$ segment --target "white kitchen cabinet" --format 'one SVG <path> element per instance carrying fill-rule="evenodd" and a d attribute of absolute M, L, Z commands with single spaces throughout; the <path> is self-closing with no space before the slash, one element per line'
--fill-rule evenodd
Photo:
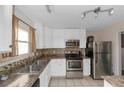
<path fill-rule="evenodd" d="M 86 48 L 86 31 L 83 29 L 82 28 L 79 32 L 80 45 L 80 48 Z"/>
<path fill-rule="evenodd" d="M 76 39 L 80 40 L 80 48 L 86 48 L 86 30 L 82 29 L 64 29 L 65 36 L 64 34 L 65 38 L 65 40 L 72 39 Z"/>
<path fill-rule="evenodd" d="M 44 33 L 44 48 L 53 48 L 53 30 L 49 28 L 46 27 Z"/>
<path fill-rule="evenodd" d="M 9 45 L 12 45 L 12 6 L 10 5 L 4 5 L 2 6 L 1 4 L 0 9 L 0 51 L 9 51 L 7 50 L 11 51 L 11 47 L 10 49 Z"/>
<path fill-rule="evenodd" d="M 63 30 L 65 34 L 64 33 L 65 39 L 65 40 L 72 39 L 80 39 L 79 35 L 80 37 L 80 32 L 79 34 L 80 30 L 81 29 L 63 29 Z"/>
<path fill-rule="evenodd" d="M 113 87 L 108 81 L 104 80 L 104 87 Z"/>
<path fill-rule="evenodd" d="M 48 81 L 47 84 L 49 84 L 51 77 L 51 64 L 50 61 L 47 67 L 47 76 L 48 78 L 47 77 Z"/>
<path fill-rule="evenodd" d="M 48 87 L 50 80 L 53 75 L 53 77 L 56 76 L 65 76 L 66 74 L 66 60 L 64 59 L 51 59 L 51 60 L 48 64 L 46 68 L 44 70 L 39 77 L 40 79 L 40 87 Z"/>
<path fill-rule="evenodd" d="M 43 48 L 65 48 L 65 41 L 69 39 L 79 39 L 80 41 L 80 48 L 86 48 L 86 31 L 83 29 L 55 29 L 45 28 L 44 34 L 43 32 L 42 35 L 43 33 L 42 37 L 43 43 Z"/>
<path fill-rule="evenodd" d="M 40 87 L 44 87 L 45 85 L 45 77 L 44 73 L 45 75 L 44 71 L 40 74 L 39 79 L 40 77 Z"/>
<path fill-rule="evenodd" d="M 50 62 L 44 70 L 39 77 L 40 79 L 40 87 L 48 87 L 51 76 L 50 71 Z"/>
<path fill-rule="evenodd" d="M 46 78 L 47 77 L 46 73 L 47 75 L 46 70 L 44 70 L 39 77 L 40 79 L 40 87 L 47 87 L 46 84 Z"/>
<path fill-rule="evenodd" d="M 44 35 L 45 37 L 44 33 L 45 35 L 45 31 L 43 31 L 43 25 L 39 23 L 40 24 L 35 24 L 35 26 L 36 30 L 35 33 L 36 37 L 35 35 L 36 39 L 36 49 L 40 49 L 45 48 L 45 42 L 44 37 L 45 39 Z"/>
<path fill-rule="evenodd" d="M 49 81 L 48 77 L 49 79 L 49 67 L 47 66 L 44 71 L 44 78 L 45 76 L 44 81 L 44 86 L 47 87 L 48 87 Z"/>
<path fill-rule="evenodd" d="M 54 76 L 52 77 L 57 76 L 65 76 L 66 74 L 66 60 L 64 59 L 52 59 L 50 63 L 51 63 L 51 76 Z"/>
<path fill-rule="evenodd" d="M 51 47 L 56 48 L 65 48 L 64 36 L 64 32 L 62 31 L 54 30 L 53 32 L 53 36 L 52 40 L 53 38 L 52 44 L 53 42 L 53 46 Z"/>
<path fill-rule="evenodd" d="M 83 59 L 83 76 L 89 76 L 90 74 L 90 58 L 86 58 L 88 59 Z"/>

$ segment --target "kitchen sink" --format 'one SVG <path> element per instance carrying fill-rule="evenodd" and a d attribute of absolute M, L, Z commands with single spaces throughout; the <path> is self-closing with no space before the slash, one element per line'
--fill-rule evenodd
<path fill-rule="evenodd" d="M 45 63 L 46 65 L 47 62 L 40 60 L 38 60 L 38 61 L 30 65 L 28 65 L 21 69 L 17 72 L 15 73 L 18 74 L 36 74 L 40 71 L 41 71 Z"/>

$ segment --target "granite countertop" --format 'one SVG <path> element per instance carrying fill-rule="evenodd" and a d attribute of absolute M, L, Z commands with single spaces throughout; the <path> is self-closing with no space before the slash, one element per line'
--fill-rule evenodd
<path fill-rule="evenodd" d="M 38 75 L 36 74 L 11 74 L 9 77 L 9 79 L 4 81 L 0 81 L 0 87 L 31 87 L 37 79 L 38 77 Z"/>
<path fill-rule="evenodd" d="M 37 61 L 40 62 L 36 65 L 32 64 L 33 66 L 32 67 L 33 71 L 29 71 L 29 70 L 28 66 L 25 67 L 19 70 L 18 71 L 18 72 L 10 74 L 8 79 L 4 81 L 0 81 L 0 87 L 31 87 L 38 78 L 39 76 L 42 72 L 49 62 L 49 60 L 41 60 L 43 59 Z M 40 66 L 37 66 L 39 65 L 40 63 Z M 40 70 L 39 68 L 40 67 Z"/>
<path fill-rule="evenodd" d="M 23 55 L 13 57 L 9 57 L 1 59 L 0 60 L 0 66 L 4 66 L 8 64 L 14 63 L 15 62 L 26 58 L 30 56 L 27 54 L 25 54 Z"/>
<path fill-rule="evenodd" d="M 103 76 L 102 78 L 108 82 L 114 87 L 124 87 L 124 76 Z"/>
<path fill-rule="evenodd" d="M 38 65 L 39 65 L 40 62 L 40 66 L 43 66 L 39 68 L 41 69 L 37 69 L 40 67 L 38 66 L 34 64 L 36 63 L 31 64 L 35 67 L 33 69 L 35 70 L 30 72 L 28 66 L 30 65 L 28 65 L 24 68 L 18 70 L 18 72 L 14 73 L 11 74 L 8 79 L 4 81 L 0 81 L 0 87 L 31 87 L 35 82 L 38 78 L 39 76 L 43 71 L 47 65 L 50 61 L 52 59 L 62 59 L 65 57 L 62 55 L 58 55 L 60 56 L 55 55 L 57 56 L 53 55 L 55 56 L 43 57 L 40 59 L 36 61 L 38 61 Z"/>

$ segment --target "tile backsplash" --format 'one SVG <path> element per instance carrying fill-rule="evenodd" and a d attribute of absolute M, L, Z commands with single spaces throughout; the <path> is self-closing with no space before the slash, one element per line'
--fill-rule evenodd
<path fill-rule="evenodd" d="M 83 56 L 85 55 L 85 49 L 81 48 L 76 49 L 72 48 L 64 49 L 66 48 L 48 48 L 44 49 L 37 49 L 37 52 L 41 52 L 42 54 L 42 56 L 51 55 L 64 55 L 65 52 L 69 50 L 77 50 L 81 51 Z"/>
<path fill-rule="evenodd" d="M 0 51 L 0 59 L 8 57 L 12 57 L 12 52 L 8 51 Z"/>

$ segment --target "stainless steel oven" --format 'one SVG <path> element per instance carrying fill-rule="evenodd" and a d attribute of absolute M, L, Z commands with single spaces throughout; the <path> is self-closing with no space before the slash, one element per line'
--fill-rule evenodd
<path fill-rule="evenodd" d="M 83 76 L 83 66 L 82 62 L 83 64 L 82 59 L 82 54 L 80 50 L 79 51 L 80 44 L 80 40 L 73 39 L 75 40 L 67 40 L 66 42 L 66 46 L 65 51 L 66 49 L 65 53 L 66 63 L 66 78 L 82 78 Z"/>
<path fill-rule="evenodd" d="M 67 60 L 66 63 L 66 78 L 82 78 L 83 76 L 83 66 L 82 62 L 83 64 L 82 60 Z"/>
<path fill-rule="evenodd" d="M 83 70 L 82 60 L 67 60 L 66 65 L 68 67 L 66 67 L 68 71 L 71 70 L 71 71 L 76 70 Z"/>

